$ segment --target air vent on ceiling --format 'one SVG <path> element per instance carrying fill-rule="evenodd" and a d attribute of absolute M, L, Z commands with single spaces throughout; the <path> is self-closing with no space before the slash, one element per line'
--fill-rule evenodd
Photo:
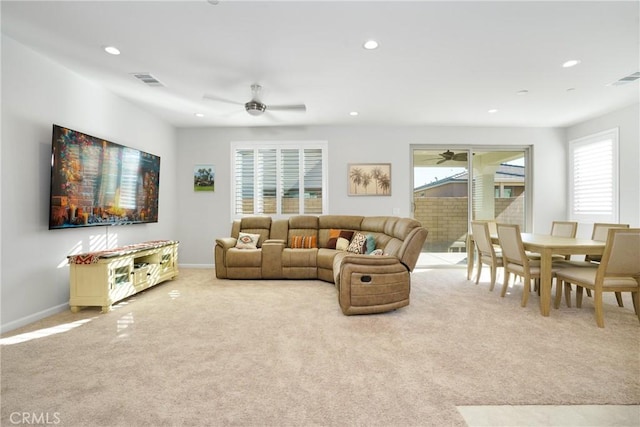
<path fill-rule="evenodd" d="M 610 86 L 618 86 L 630 83 L 639 79 L 640 79 L 640 72 L 636 72 L 632 74 L 631 74 L 616 81 L 610 84 Z"/>
<path fill-rule="evenodd" d="M 164 85 L 158 80 L 150 74 L 148 73 L 133 73 L 132 75 L 144 83 L 149 86 L 158 87 L 163 87 Z"/>

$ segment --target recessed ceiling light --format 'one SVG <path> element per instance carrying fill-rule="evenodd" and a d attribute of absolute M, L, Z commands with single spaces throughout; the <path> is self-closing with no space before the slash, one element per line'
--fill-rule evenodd
<path fill-rule="evenodd" d="M 525 95 L 529 93 L 529 91 L 527 90 L 521 90 L 515 93 L 518 95 Z"/>
<path fill-rule="evenodd" d="M 487 112 L 491 114 L 497 113 L 499 111 L 496 109 L 489 109 Z"/>
<path fill-rule="evenodd" d="M 578 60 L 568 60 L 562 64 L 562 67 L 567 68 L 569 68 L 577 65 L 582 61 Z"/>
<path fill-rule="evenodd" d="M 379 43 L 377 41 L 373 40 L 367 40 L 363 45 L 364 49 L 371 50 L 377 49 L 379 47 Z"/>
<path fill-rule="evenodd" d="M 203 113 L 194 113 L 194 116 L 199 117 L 197 118 L 201 118 L 205 116 L 204 115 Z"/>
<path fill-rule="evenodd" d="M 104 47 L 104 49 L 106 52 L 112 55 L 118 55 L 120 54 L 120 50 L 117 48 L 113 46 L 108 46 Z"/>
<path fill-rule="evenodd" d="M 351 116 L 357 116 L 360 114 L 356 111 L 353 111 L 348 114 Z"/>

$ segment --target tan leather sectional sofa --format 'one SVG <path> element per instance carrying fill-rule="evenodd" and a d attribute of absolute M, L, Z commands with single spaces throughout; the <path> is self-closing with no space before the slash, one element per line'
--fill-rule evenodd
<path fill-rule="evenodd" d="M 409 273 L 414 269 L 427 235 L 427 230 L 415 219 L 386 216 L 323 215 L 319 216 L 301 215 L 283 219 L 273 219 L 267 216 L 244 217 L 233 222 L 230 237 L 216 239 L 214 251 L 216 276 L 221 279 L 318 279 L 335 284 L 339 292 L 340 305 L 345 314 L 356 314 L 386 311 L 408 305 L 409 301 L 410 280 Z M 331 241 L 337 231 L 348 231 L 359 232 L 375 242 L 375 249 L 384 255 L 357 254 L 349 251 L 329 248 Z M 241 232 L 259 236 L 255 249 L 236 248 Z M 317 247 L 309 248 L 294 248 L 293 241 L 299 242 L 302 237 L 312 239 Z"/>

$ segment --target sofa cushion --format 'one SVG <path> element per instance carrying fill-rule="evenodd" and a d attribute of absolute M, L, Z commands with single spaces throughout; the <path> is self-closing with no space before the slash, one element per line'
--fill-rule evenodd
<path fill-rule="evenodd" d="M 264 241 L 270 238 L 270 231 L 272 223 L 271 217 L 265 216 L 248 216 L 234 221 L 231 237 L 239 238 L 238 232 L 241 232 L 253 234 L 260 234 L 260 238 L 257 245 L 259 249 Z"/>
<path fill-rule="evenodd" d="M 283 268 L 300 267 L 307 267 L 315 269 L 317 262 L 317 248 L 311 249 L 300 249 L 284 248 L 282 255 L 282 264 Z"/>
<path fill-rule="evenodd" d="M 238 237 L 237 242 L 235 247 L 239 249 L 257 249 L 257 245 L 260 238 L 260 234 L 256 234 L 240 232 Z"/>
<path fill-rule="evenodd" d="M 259 249 L 242 249 L 232 248 L 227 251 L 226 258 L 226 263 L 228 268 L 243 267 L 241 268 L 250 267 L 255 267 L 259 268 L 261 266 L 262 258 L 262 251 Z"/>

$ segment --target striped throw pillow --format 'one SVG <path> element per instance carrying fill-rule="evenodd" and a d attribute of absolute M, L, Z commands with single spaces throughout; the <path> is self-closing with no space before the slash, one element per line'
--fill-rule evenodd
<path fill-rule="evenodd" d="M 292 236 L 291 241 L 291 248 L 317 248 L 317 236 Z"/>

